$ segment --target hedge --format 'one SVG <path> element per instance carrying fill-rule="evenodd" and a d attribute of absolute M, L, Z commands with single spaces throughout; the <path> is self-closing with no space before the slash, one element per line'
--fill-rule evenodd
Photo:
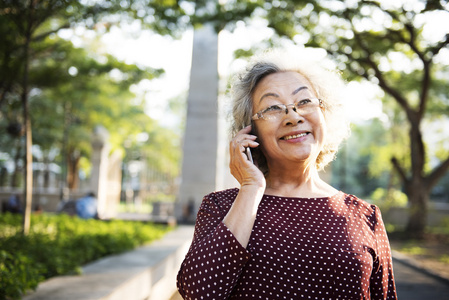
<path fill-rule="evenodd" d="M 114 220 L 108 221 L 90 219 L 86 220 L 62 214 L 58 215 L 45 214 L 33 215 L 31 219 L 31 227 L 29 235 L 25 236 L 21 233 L 22 219 L 21 215 L 5 213 L 0 215 L 0 299 L 20 299 L 24 293 L 31 289 L 35 289 L 40 282 L 51 277 L 68 274 L 80 274 L 82 265 L 108 255 L 120 253 L 150 242 L 161 237 L 171 229 L 167 226 L 148 223 Z"/>

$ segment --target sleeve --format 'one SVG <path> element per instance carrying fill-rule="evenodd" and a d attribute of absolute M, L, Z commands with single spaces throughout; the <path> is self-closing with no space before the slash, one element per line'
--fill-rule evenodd
<path fill-rule="evenodd" d="M 216 194 L 210 194 L 204 197 L 197 216 L 193 240 L 189 250 L 180 268 L 177 278 L 177 288 L 183 299 L 227 299 L 237 283 L 243 268 L 250 258 L 250 254 L 238 241 L 222 221 L 227 211 L 221 210 L 216 200 Z"/>
<path fill-rule="evenodd" d="M 376 246 L 376 255 L 373 266 L 373 271 L 370 280 L 370 289 L 371 299 L 377 299 L 390 300 L 397 299 L 396 287 L 395 284 L 393 270 L 392 259 L 389 241 L 387 235 L 380 211 L 378 207 L 374 205 L 375 212 L 374 231 Z"/>

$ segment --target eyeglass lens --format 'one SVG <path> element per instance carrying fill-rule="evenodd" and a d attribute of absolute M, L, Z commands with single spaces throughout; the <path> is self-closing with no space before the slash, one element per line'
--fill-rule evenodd
<path fill-rule="evenodd" d="M 300 115 L 304 115 L 312 112 L 315 108 L 319 106 L 319 99 L 304 99 L 292 104 L 287 105 L 283 104 L 273 105 L 259 113 L 259 117 L 266 119 L 272 119 L 281 117 L 284 113 L 288 114 L 289 106 L 294 111 Z"/>

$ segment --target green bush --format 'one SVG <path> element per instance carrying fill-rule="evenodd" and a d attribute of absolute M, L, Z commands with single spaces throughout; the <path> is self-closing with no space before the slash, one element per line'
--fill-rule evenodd
<path fill-rule="evenodd" d="M 168 226 L 137 222 L 114 220 L 110 221 L 92 220 L 86 220 L 66 215 L 53 215 L 45 214 L 32 216 L 30 233 L 26 236 L 21 235 L 22 215 L 0 214 L 0 299 L 20 299 L 23 293 L 30 289 L 35 289 L 39 282 L 51 277 L 66 274 L 79 274 L 82 265 L 107 255 L 120 253 L 150 242 L 161 237 L 170 229 Z"/>
<path fill-rule="evenodd" d="M 23 292 L 29 289 L 35 289 L 40 281 L 44 280 L 43 276 L 39 274 L 39 268 L 33 266 L 33 260 L 19 253 L 12 254 L 0 249 L 0 299 L 20 299 Z"/>

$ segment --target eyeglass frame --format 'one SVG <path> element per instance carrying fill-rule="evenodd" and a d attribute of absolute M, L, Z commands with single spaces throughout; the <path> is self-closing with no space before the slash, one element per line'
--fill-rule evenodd
<path fill-rule="evenodd" d="M 314 97 L 309 97 L 311 98 L 305 98 L 300 100 L 295 103 L 287 104 L 279 104 L 271 105 L 266 108 L 261 110 L 253 115 L 251 118 L 251 120 L 257 120 L 261 119 L 265 120 L 269 120 L 271 119 L 266 119 L 263 117 L 263 113 L 268 109 L 271 107 L 276 106 L 285 107 L 285 111 L 286 115 L 287 115 L 289 111 L 288 108 L 291 106 L 293 106 L 292 110 L 297 113 L 296 108 L 297 110 L 297 106 L 296 105 L 302 101 L 307 100 L 318 100 L 318 107 L 321 107 L 319 108 L 323 109 L 325 108 L 322 100 L 318 98 Z"/>

